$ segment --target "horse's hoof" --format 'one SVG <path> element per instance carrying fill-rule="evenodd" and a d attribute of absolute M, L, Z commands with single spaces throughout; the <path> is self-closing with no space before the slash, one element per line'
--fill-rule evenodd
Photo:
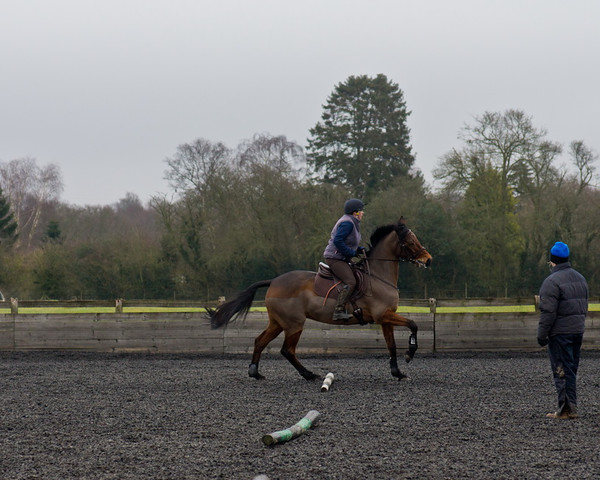
<path fill-rule="evenodd" d="M 396 378 L 401 381 L 403 380 L 407 380 L 409 377 L 405 374 L 403 373 L 399 370 L 392 370 L 392 376 Z"/>
<path fill-rule="evenodd" d="M 308 381 L 313 381 L 320 377 L 319 376 L 309 371 L 306 372 L 301 375 Z"/>
<path fill-rule="evenodd" d="M 410 362 L 414 356 L 414 353 L 407 351 L 404 356 L 406 363 L 410 363 Z"/>
<path fill-rule="evenodd" d="M 410 380 L 410 379 L 407 375 L 403 373 L 398 369 L 392 369 L 391 372 L 392 376 L 396 378 L 400 381 L 406 380 Z"/>
<path fill-rule="evenodd" d="M 252 364 L 249 366 L 248 373 L 249 376 L 258 380 L 262 380 L 266 378 L 258 372 L 258 365 L 256 364 Z"/>

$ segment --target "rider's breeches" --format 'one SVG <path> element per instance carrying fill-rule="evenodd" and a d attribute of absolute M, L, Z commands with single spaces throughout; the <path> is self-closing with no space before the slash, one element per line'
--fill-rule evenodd
<path fill-rule="evenodd" d="M 356 280 L 352 270 L 350 266 L 346 261 L 330 258 L 326 258 L 326 262 L 330 267 L 336 277 L 340 279 L 344 284 L 348 285 L 351 293 L 355 289 L 356 285 Z"/>

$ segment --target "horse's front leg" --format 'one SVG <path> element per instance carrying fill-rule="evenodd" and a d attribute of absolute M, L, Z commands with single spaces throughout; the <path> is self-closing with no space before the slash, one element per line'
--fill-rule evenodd
<path fill-rule="evenodd" d="M 411 333 L 409 337 L 409 345 L 408 349 L 405 353 L 405 359 L 408 364 L 411 361 L 418 348 L 418 344 L 417 337 L 418 327 L 414 321 L 410 320 L 411 325 L 408 327 L 411 329 Z"/>
<path fill-rule="evenodd" d="M 393 329 L 393 326 L 389 324 L 382 324 L 381 326 L 383 335 L 390 355 L 390 367 L 392 376 L 396 377 L 400 380 L 407 378 L 407 375 L 401 372 L 398 366 L 397 357 L 396 346 Z"/>
<path fill-rule="evenodd" d="M 417 334 L 418 328 L 415 322 L 399 315 L 393 312 L 386 312 L 383 317 L 381 324 L 382 330 L 390 356 L 390 366 L 392 375 L 400 379 L 408 377 L 400 371 L 398 367 L 397 360 L 396 345 L 393 330 L 394 326 L 401 326 L 409 328 L 411 331 L 409 338 L 409 345 L 408 349 L 405 353 L 405 359 L 407 363 L 411 361 L 418 347 Z"/>

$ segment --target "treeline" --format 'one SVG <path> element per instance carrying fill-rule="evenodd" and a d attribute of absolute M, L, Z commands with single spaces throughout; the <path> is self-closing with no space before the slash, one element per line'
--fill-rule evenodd
<path fill-rule="evenodd" d="M 129 194 L 115 205 L 92 207 L 76 207 L 55 201 L 45 204 L 39 222 L 40 228 L 33 232 L 31 243 L 18 237 L 17 242 L 9 242 L 4 239 L 0 245 L 0 289 L 6 298 L 15 297 L 22 299 L 65 299 L 164 298 L 165 294 L 173 296 L 170 267 L 164 264 L 161 257 L 161 228 L 156 213 L 148 206 L 143 206 L 135 195 Z"/>
<path fill-rule="evenodd" d="M 406 122 L 408 115 L 399 86 L 381 77 L 352 77 L 337 86 L 324 107 L 322 120 L 311 130 L 307 150 L 283 136 L 260 134 L 234 148 L 202 138 L 179 146 L 166 163 L 166 173 L 172 190 L 143 206 L 133 193 L 114 205 L 99 207 L 76 207 L 59 202 L 60 182 L 55 169 L 37 169 L 40 182 L 43 170 L 54 182 L 39 199 L 40 187 L 25 189 L 20 198 L 11 192 L 7 164 L 0 165 L 0 184 L 5 198 L 22 220 L 16 233 L 4 232 L 0 250 L 0 290 L 6 295 L 26 299 L 212 299 L 228 296 L 250 284 L 295 269 L 315 270 L 346 198 L 360 196 L 368 203 L 361 228 L 365 245 L 376 227 L 396 221 L 402 214 L 434 258 L 431 270 L 402 263 L 398 287 L 402 297 L 429 298 L 534 295 L 548 272 L 549 247 L 558 239 L 570 244 L 573 265 L 587 277 L 593 295 L 599 290 L 600 248 L 596 240 L 599 217 L 600 192 L 593 184 L 597 155 L 580 140 L 564 146 L 548 139 L 546 131 L 535 127 L 531 118 L 519 110 L 484 114 L 460 130 L 460 142 L 441 159 L 434 174 L 439 183 L 435 190 L 425 182 L 412 154 Z"/>

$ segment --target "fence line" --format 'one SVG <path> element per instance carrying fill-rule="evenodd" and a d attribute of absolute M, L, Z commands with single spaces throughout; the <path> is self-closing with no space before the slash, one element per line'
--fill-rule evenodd
<path fill-rule="evenodd" d="M 127 313 L 114 313 L 63 313 L 41 314 L 22 313 L 0 314 L 0 350 L 16 351 L 39 350 L 71 350 L 120 352 L 135 351 L 166 353 L 214 353 L 219 354 L 240 353 L 251 354 L 255 337 L 267 326 L 266 312 L 251 312 L 246 320 L 235 322 L 222 329 L 212 330 L 204 312 L 173 312 Z M 441 307 L 469 305 L 431 299 L 411 301 L 412 305 L 401 305 L 397 311 L 414 320 L 419 328 L 419 351 L 430 352 L 521 350 L 539 349 L 535 339 L 539 315 L 536 311 L 510 313 L 474 312 L 440 313 Z M 329 325 L 307 320 L 297 351 L 304 353 L 388 353 L 380 327 L 376 325 L 357 326 Z M 600 312 L 590 312 L 587 319 L 584 349 L 600 349 Z M 396 329 L 398 349 L 403 349 L 403 343 L 408 337 L 408 330 Z M 267 352 L 277 353 L 281 348 L 283 335 L 269 345 Z M 403 311 L 403 307 L 428 307 L 428 311 L 419 312 Z M 498 305 L 497 300 L 479 299 L 480 305 Z M 529 298 L 529 304 L 535 304 L 535 298 Z M 515 305 L 513 298 L 508 305 Z M 506 305 L 506 299 L 500 299 Z"/>
<path fill-rule="evenodd" d="M 115 313 L 122 313 L 123 308 L 197 308 L 214 307 L 225 301 L 225 297 L 221 297 L 217 300 L 131 300 L 125 299 L 103 300 L 20 300 L 16 298 L 0 301 L 0 308 L 10 308 L 11 313 L 18 314 L 19 307 L 28 308 L 114 308 Z M 399 300 L 400 307 L 422 307 L 429 308 L 433 313 L 437 307 L 470 307 L 519 306 L 531 305 L 537 307 L 539 300 L 537 294 L 526 297 L 498 298 L 452 298 L 438 299 L 434 298 L 424 299 L 416 299 L 408 298 Z M 254 301 L 253 307 L 264 307 L 264 301 Z M 590 303 L 600 303 L 600 297 L 590 298 Z"/>
<path fill-rule="evenodd" d="M 220 299 L 215 301 L 197 301 L 183 300 L 179 301 L 169 300 L 127 300 L 123 299 L 107 300 L 22 300 L 13 297 L 10 300 L 0 301 L 0 308 L 9 308 L 12 314 L 19 314 L 19 307 L 26 308 L 114 308 L 115 313 L 122 313 L 124 307 L 151 308 L 199 308 L 212 307 L 216 306 L 223 301 L 224 297 L 220 297 Z"/>

